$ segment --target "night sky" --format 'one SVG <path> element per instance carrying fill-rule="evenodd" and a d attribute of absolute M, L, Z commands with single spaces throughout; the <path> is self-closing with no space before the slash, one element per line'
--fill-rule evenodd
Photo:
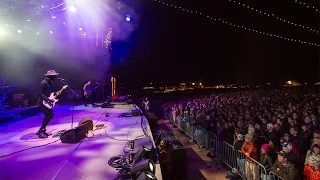
<path fill-rule="evenodd" d="M 287 80 L 298 80 L 302 82 L 314 82 L 319 80 L 319 47 L 298 43 L 263 35 L 239 28 L 234 27 L 194 14 L 189 13 L 149 0 L 144 0 L 138 8 L 138 27 L 127 42 L 113 42 L 112 70 L 119 80 L 132 85 L 138 81 L 143 84 L 151 81 L 172 84 L 187 81 L 201 80 L 210 84 L 231 83 L 245 84 L 278 83 Z M 200 1 L 188 0 L 165 0 L 163 1 L 192 10 L 196 10 L 208 15 L 261 31 L 319 44 L 319 37 L 317 33 L 279 21 L 275 18 L 260 14 L 228 0 L 204 0 Z M 319 30 L 319 13 L 301 4 L 294 2 L 296 0 L 270 0 L 266 1 L 246 0 L 237 0 L 237 2 L 245 3 L 251 7 L 273 14 L 295 23 L 300 24 Z M 300 0 L 312 6 L 319 7 L 317 0 Z"/>

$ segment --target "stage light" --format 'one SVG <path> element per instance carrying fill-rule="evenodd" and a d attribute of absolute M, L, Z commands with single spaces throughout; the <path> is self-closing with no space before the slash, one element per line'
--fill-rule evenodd
<path fill-rule="evenodd" d="M 32 20 L 27 20 L 29 22 Z"/>
<path fill-rule="evenodd" d="M 39 33 L 40 32 L 36 32 L 37 36 Z"/>
<path fill-rule="evenodd" d="M 70 8 L 69 6 L 69 11 L 72 12 L 76 12 L 76 8 L 72 6 Z"/>
<path fill-rule="evenodd" d="M 140 147 L 138 151 L 135 154 L 133 158 L 133 162 L 132 160 L 133 165 L 134 165 L 138 162 L 144 159 L 148 159 L 152 158 L 152 153 L 151 149 L 147 148 L 143 146 L 141 147 Z"/>
<path fill-rule="evenodd" d="M 82 31 L 82 28 L 79 28 L 79 31 Z"/>
<path fill-rule="evenodd" d="M 4 36 L 5 36 L 5 34 L 4 30 L 0 29 L 0 38 Z"/>
<path fill-rule="evenodd" d="M 16 31 L 19 33 L 22 33 L 22 31 L 20 30 Z"/>
<path fill-rule="evenodd" d="M 137 177 L 138 174 L 136 173 L 145 171 L 148 172 L 149 172 L 153 174 L 155 173 L 155 166 L 152 160 L 148 159 L 144 160 L 138 162 L 131 168 L 130 173 L 133 179 L 137 179 L 134 177 Z"/>
<path fill-rule="evenodd" d="M 131 16 L 129 15 L 126 16 L 126 21 L 129 21 L 127 22 L 131 21 Z"/>
<path fill-rule="evenodd" d="M 149 172 L 145 171 L 141 172 L 140 175 L 134 180 L 156 180 L 157 179 L 155 175 Z"/>
<path fill-rule="evenodd" d="M 63 22 L 64 25 L 67 23 Z"/>
<path fill-rule="evenodd" d="M 55 19 L 56 17 L 57 16 L 53 16 L 52 14 L 52 19 Z"/>
<path fill-rule="evenodd" d="M 53 34 L 53 31 L 50 31 L 51 34 Z"/>

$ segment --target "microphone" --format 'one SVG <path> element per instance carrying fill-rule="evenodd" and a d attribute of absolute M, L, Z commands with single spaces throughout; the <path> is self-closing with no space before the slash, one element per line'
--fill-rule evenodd
<path fill-rule="evenodd" d="M 58 80 L 65 81 L 65 79 L 61 78 L 57 78 Z"/>

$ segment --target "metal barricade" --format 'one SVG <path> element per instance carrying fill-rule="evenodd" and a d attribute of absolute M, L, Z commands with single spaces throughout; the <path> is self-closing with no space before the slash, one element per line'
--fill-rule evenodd
<path fill-rule="evenodd" d="M 269 180 L 285 180 L 283 178 L 274 173 L 275 172 L 270 171 L 269 174 L 269 178 L 268 176 Z"/>
<path fill-rule="evenodd" d="M 244 179 L 251 179 L 274 180 L 284 180 L 272 172 L 268 174 L 265 167 L 261 164 L 255 160 L 249 157 L 247 157 L 240 151 L 236 151 L 233 146 L 224 141 L 220 140 L 217 135 L 199 126 L 192 125 L 193 120 L 188 121 L 184 121 L 182 116 L 177 116 L 175 122 L 173 119 L 173 113 L 167 113 L 168 118 L 170 122 L 177 126 L 177 128 L 184 132 L 188 136 L 193 140 L 196 140 L 198 144 L 206 148 L 216 155 L 218 162 L 222 162 L 226 165 L 231 169 L 235 170 L 239 176 Z"/>
<path fill-rule="evenodd" d="M 221 161 L 232 169 L 236 169 L 239 176 L 240 176 L 244 179 L 258 179 L 267 180 L 267 176 L 268 176 L 267 172 L 264 166 L 255 160 L 249 157 L 247 157 L 240 151 L 236 151 L 233 146 L 229 144 L 224 141 L 220 141 L 219 149 L 218 154 L 220 155 Z"/>

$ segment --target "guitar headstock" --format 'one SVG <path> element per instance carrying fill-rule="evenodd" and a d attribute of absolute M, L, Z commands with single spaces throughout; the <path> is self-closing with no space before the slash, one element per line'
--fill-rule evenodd
<path fill-rule="evenodd" d="M 66 89 L 68 86 L 69 85 L 64 85 L 62 88 L 62 89 Z"/>

